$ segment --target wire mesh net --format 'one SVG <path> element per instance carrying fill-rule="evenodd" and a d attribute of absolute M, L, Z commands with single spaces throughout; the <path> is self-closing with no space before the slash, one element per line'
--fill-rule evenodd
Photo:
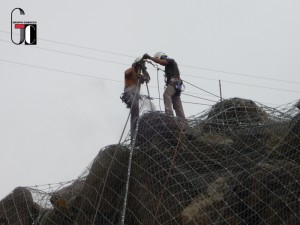
<path fill-rule="evenodd" d="M 276 109 L 267 107 L 251 100 L 233 98 L 219 102 L 207 110 L 186 120 L 171 117 L 159 112 L 144 113 L 139 119 L 132 145 L 125 143 L 104 147 L 83 174 L 73 181 L 49 185 L 30 187 L 18 187 L 0 201 L 0 225 L 38 225 L 77 225 L 127 224 L 133 225 L 180 224 L 185 225 L 208 224 L 241 224 L 300 224 L 300 112 L 295 106 L 289 105 Z"/>

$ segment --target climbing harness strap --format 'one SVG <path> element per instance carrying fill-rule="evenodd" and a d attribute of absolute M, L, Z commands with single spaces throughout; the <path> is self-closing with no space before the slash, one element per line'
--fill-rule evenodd
<path fill-rule="evenodd" d="M 131 108 L 131 106 L 133 103 L 135 99 L 136 98 L 137 101 L 141 99 L 141 95 L 140 97 L 139 93 L 136 93 L 136 97 L 135 95 L 135 92 L 129 91 L 127 92 L 125 92 L 121 94 L 120 99 L 123 100 L 121 101 L 125 103 L 127 108 Z"/>
<path fill-rule="evenodd" d="M 169 85 L 169 84 L 174 86 L 176 91 L 175 94 L 176 95 L 180 96 L 182 91 L 184 90 L 184 88 L 183 81 L 181 79 L 175 78 L 171 78 L 169 82 L 166 82 L 166 86 Z"/>

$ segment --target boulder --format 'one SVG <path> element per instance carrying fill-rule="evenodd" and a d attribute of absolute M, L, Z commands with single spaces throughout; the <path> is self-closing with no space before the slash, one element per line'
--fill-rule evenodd
<path fill-rule="evenodd" d="M 24 225 L 31 225 L 37 218 L 42 211 L 42 208 L 34 202 L 30 191 L 23 187 L 18 187 L 13 190 L 11 194 L 10 194 L 0 201 L 0 221 L 5 224 Z"/>
<path fill-rule="evenodd" d="M 144 149 L 151 148 L 154 146 L 167 147 L 172 146 L 176 146 L 177 141 L 185 127 L 185 123 L 180 119 L 157 112 L 151 112 L 145 114 L 139 119 L 138 124 L 138 129 L 137 133 L 135 146 Z"/>
<path fill-rule="evenodd" d="M 129 154 L 129 150 L 125 147 L 121 145 L 112 145 L 100 151 L 98 155 L 95 159 L 90 168 L 84 184 L 78 197 L 70 203 L 75 206 L 76 216 L 75 220 L 77 224 L 105 224 L 116 223 L 116 221 L 120 220 L 120 212 L 123 206 L 124 188 L 126 183 Z"/>
<path fill-rule="evenodd" d="M 232 99 L 227 99 L 217 103 L 212 107 L 208 113 L 206 121 L 205 120 L 206 125 L 203 129 L 210 132 L 220 132 L 231 133 L 235 128 L 250 124 L 254 125 L 261 124 L 265 123 L 268 119 L 267 113 L 254 102 L 254 101 L 246 99 L 238 98 L 230 98 Z"/>

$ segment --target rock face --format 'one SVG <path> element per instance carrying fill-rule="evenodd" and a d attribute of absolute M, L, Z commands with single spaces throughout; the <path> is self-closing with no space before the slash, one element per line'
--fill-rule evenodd
<path fill-rule="evenodd" d="M 222 214 L 222 209 L 226 207 L 224 200 L 225 192 L 228 188 L 227 186 L 228 178 L 222 177 L 218 177 L 216 180 L 207 186 L 207 190 L 200 194 L 196 196 L 188 206 L 182 211 L 181 216 L 181 221 L 183 225 L 196 225 L 216 224 L 223 219 L 220 220 L 220 214 Z"/>
<path fill-rule="evenodd" d="M 291 181 L 300 179 L 299 169 L 297 165 L 288 162 L 270 161 L 267 163 L 260 163 L 255 168 L 242 172 L 236 176 L 220 177 L 208 186 L 206 192 L 195 197 L 191 204 L 184 209 L 181 216 L 182 220 L 182 224 L 189 225 L 220 224 L 230 224 L 234 225 L 243 224 L 295 224 L 299 223 L 300 207 L 299 196 L 300 184 L 296 182 L 294 185 L 288 185 Z"/>
<path fill-rule="evenodd" d="M 300 113 L 284 126 L 283 132 L 277 132 L 278 121 L 272 124 L 270 117 L 265 111 L 250 100 L 235 98 L 215 105 L 204 118 L 191 121 L 184 121 L 155 112 L 144 114 L 139 120 L 138 129 L 134 146 L 112 145 L 101 150 L 91 165 L 86 176 L 59 190 L 50 194 L 43 208 L 34 202 L 31 192 L 26 188 L 17 189 L 0 202 L 0 224 L 71 225 L 82 225 L 89 224 L 100 225 L 107 224 L 120 225 L 122 219 L 125 193 L 128 193 L 125 214 L 125 224 L 136 225 L 148 224 L 153 225 L 161 224 L 168 225 L 178 224 L 185 225 L 217 225 L 230 224 L 234 225 L 259 224 L 300 224 Z M 271 140 L 275 135 L 277 142 L 270 145 Z M 16 206 L 14 199 L 19 199 Z M 130 177 L 127 184 L 128 172 Z"/>
<path fill-rule="evenodd" d="M 224 200 L 228 206 L 224 211 L 223 218 L 231 224 L 243 224 L 295 224 L 299 223 L 300 207 L 299 197 L 300 183 L 296 182 L 300 180 L 299 165 L 294 164 L 286 161 L 270 161 L 260 163 L 255 167 L 243 172 L 232 178 L 229 190 L 225 196 Z"/>

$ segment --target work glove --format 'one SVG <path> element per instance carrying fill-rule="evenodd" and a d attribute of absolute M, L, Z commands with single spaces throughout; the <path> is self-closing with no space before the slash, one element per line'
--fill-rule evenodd
<path fill-rule="evenodd" d="M 147 53 L 145 53 L 142 58 L 143 59 L 149 59 L 150 58 L 150 54 L 149 56 Z"/>

